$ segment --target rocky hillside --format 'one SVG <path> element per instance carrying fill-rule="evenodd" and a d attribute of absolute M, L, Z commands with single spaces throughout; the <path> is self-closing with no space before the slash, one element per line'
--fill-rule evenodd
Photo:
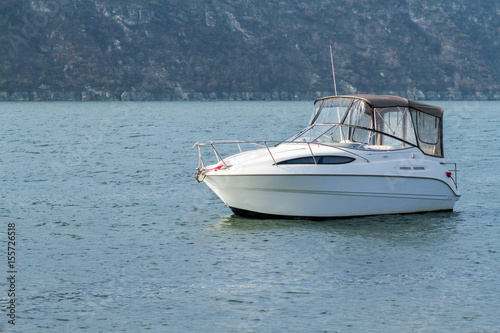
<path fill-rule="evenodd" d="M 500 2 L 493 0 L 474 1 L 456 0 L 433 1 L 429 0 L 313 0 L 131 0 L 127 2 L 112 0 L 5 0 L 0 2 L 0 100 L 82 99 L 86 100 L 209 99 L 311 99 L 319 95 L 333 93 L 329 46 L 333 47 L 339 94 L 350 93 L 392 93 L 419 99 L 500 99 Z"/>

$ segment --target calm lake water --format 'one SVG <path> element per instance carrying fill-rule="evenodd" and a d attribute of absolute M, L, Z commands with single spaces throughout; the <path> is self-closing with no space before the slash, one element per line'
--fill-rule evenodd
<path fill-rule="evenodd" d="M 193 177 L 198 161 L 194 142 L 224 139 L 284 139 L 305 126 L 313 109 L 311 102 L 148 102 L 138 103 L 46 102 L 42 103 L 0 103 L 0 236 L 2 244 L 0 297 L 1 303 L 0 331 L 19 332 L 445 332 L 491 332 L 500 331 L 500 102 L 434 102 L 445 108 L 445 154 L 447 161 L 459 163 L 458 181 L 462 196 L 454 212 L 371 217 L 314 222 L 305 220 L 254 220 L 235 217 L 204 184 L 198 184 Z M 8 298 L 7 230 L 12 222 L 16 229 L 16 326 L 8 324 L 7 307 Z"/>

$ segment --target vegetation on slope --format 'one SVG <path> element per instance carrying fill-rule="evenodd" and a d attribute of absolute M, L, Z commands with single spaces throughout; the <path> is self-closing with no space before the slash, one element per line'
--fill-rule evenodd
<path fill-rule="evenodd" d="M 125 91 L 156 93 L 214 93 L 218 96 L 224 92 L 304 92 L 333 90 L 328 46 L 333 45 L 339 93 L 406 91 L 460 91 L 466 94 L 486 93 L 500 95 L 500 37 L 500 5 L 492 0 L 482 2 L 413 0 L 370 0 L 359 2 L 348 0 L 325 0 L 308 2 L 299 0 L 189 0 L 133 0 L 125 3 L 112 0 L 61 0 L 19 1 L 7 0 L 0 2 L 0 91 L 70 91 L 109 92 L 118 95 Z"/>

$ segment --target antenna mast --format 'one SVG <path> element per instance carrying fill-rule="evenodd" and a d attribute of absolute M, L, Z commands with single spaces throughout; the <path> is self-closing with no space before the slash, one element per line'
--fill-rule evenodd
<path fill-rule="evenodd" d="M 330 44 L 330 50 L 331 62 L 332 68 L 333 80 L 334 84 L 335 96 L 337 96 L 337 90 L 336 83 L 335 72 L 333 60 L 332 46 Z"/>

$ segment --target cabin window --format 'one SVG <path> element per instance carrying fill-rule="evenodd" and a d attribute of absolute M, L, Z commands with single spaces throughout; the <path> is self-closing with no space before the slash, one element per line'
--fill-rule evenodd
<path fill-rule="evenodd" d="M 441 119 L 432 115 L 426 114 L 422 112 L 412 111 L 413 116 L 414 120 L 417 130 L 418 142 L 421 149 L 425 154 L 430 155 L 441 157 L 443 156 L 442 148 L 441 135 Z"/>
<path fill-rule="evenodd" d="M 323 100 L 321 104 L 316 106 L 316 110 L 311 119 L 310 122 L 311 125 L 315 123 L 320 124 L 329 124 L 340 123 L 344 117 L 345 113 L 346 113 L 353 102 L 351 98 L 336 98 L 334 99 Z"/>
<path fill-rule="evenodd" d="M 350 157 L 344 156 L 315 156 L 314 159 L 311 155 L 306 157 L 296 158 L 279 162 L 276 164 L 281 165 L 286 165 L 309 164 L 315 164 L 315 159 L 317 164 L 326 165 L 344 164 L 349 163 L 354 161 L 355 159 Z"/>
<path fill-rule="evenodd" d="M 440 130 L 440 119 L 431 115 L 426 114 L 421 112 L 416 112 L 416 120 L 418 131 L 419 140 L 427 144 L 434 145 L 439 142 Z"/>
<path fill-rule="evenodd" d="M 367 134 L 365 130 L 356 128 L 357 127 L 371 128 L 372 120 L 371 110 L 367 107 L 366 103 L 360 100 L 355 101 L 350 109 L 349 113 L 343 123 L 346 125 L 357 126 L 355 127 L 342 127 L 343 137 L 348 139 L 354 142 L 361 142 L 365 140 Z"/>
<path fill-rule="evenodd" d="M 417 145 L 417 141 L 415 137 L 415 131 L 412 122 L 409 110 L 408 108 L 398 107 L 389 107 L 387 108 L 379 108 L 375 109 L 375 128 L 379 131 L 394 136 L 414 145 Z M 407 147 L 407 144 L 394 138 L 382 135 L 377 135 L 376 140 L 378 145 L 388 145 L 397 148 L 403 148 Z"/>

